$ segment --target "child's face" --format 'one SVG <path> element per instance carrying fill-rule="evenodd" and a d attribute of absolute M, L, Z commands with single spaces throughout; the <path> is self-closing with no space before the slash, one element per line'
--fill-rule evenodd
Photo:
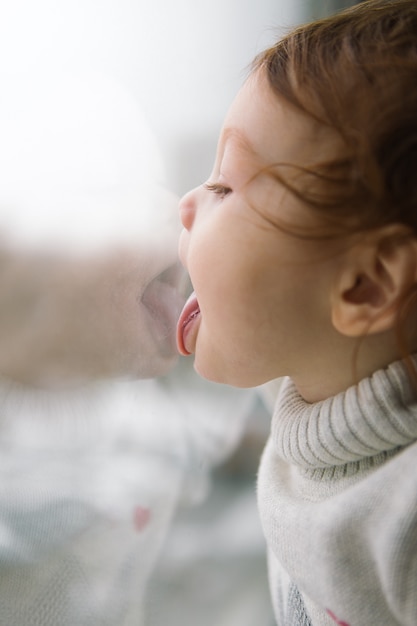
<path fill-rule="evenodd" d="M 273 95 L 262 76 L 253 76 L 242 88 L 231 107 L 221 133 L 214 169 L 208 182 L 185 195 L 180 204 L 181 219 L 184 227 L 180 242 L 180 257 L 190 276 L 196 294 L 181 315 L 178 328 L 178 347 L 183 354 L 195 353 L 195 368 L 203 376 L 215 381 L 240 386 L 254 386 L 283 375 L 300 375 L 304 367 L 310 369 L 309 356 L 318 353 L 332 332 L 329 307 L 330 285 L 338 264 L 330 246 L 323 255 L 323 242 L 304 239 L 284 232 L 276 225 L 283 222 L 292 226 L 313 227 L 319 224 L 313 211 L 302 206 L 279 182 L 266 172 L 267 167 L 279 163 L 310 164 L 323 156 L 323 149 L 329 149 L 313 122 Z M 320 155 L 315 154 L 320 140 Z"/>

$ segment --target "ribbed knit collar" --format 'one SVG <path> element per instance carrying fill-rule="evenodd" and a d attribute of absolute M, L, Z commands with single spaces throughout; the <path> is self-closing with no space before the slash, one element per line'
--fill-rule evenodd
<path fill-rule="evenodd" d="M 405 363 L 398 361 L 338 395 L 313 404 L 307 403 L 300 395 L 290 379 L 285 379 L 279 394 L 272 421 L 271 435 L 276 453 L 287 462 L 307 469 L 322 468 L 353 462 L 404 446 L 417 439 L 417 405 L 416 396 Z M 414 364 L 417 360 L 414 356 Z"/>

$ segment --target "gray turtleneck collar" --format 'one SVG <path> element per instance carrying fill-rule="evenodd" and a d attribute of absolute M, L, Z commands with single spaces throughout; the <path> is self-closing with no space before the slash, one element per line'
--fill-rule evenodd
<path fill-rule="evenodd" d="M 416 392 L 404 362 L 398 361 L 338 395 L 316 403 L 310 404 L 301 397 L 291 380 L 287 379 L 283 382 L 272 421 L 271 436 L 276 454 L 288 463 L 307 469 L 317 469 L 353 462 L 404 446 L 417 439 L 417 405 Z M 417 365 L 417 357 L 413 362 Z"/>

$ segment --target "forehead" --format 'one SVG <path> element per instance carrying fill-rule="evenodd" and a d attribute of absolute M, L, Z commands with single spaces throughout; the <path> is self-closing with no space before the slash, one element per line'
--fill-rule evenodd
<path fill-rule="evenodd" d="M 335 153 L 335 135 L 330 129 L 299 110 L 273 92 L 262 72 L 258 71 L 249 77 L 235 98 L 226 117 L 220 140 L 220 148 L 225 149 L 230 146 L 238 149 L 254 159 L 261 166 L 280 163 L 303 165 L 311 165 Z"/>

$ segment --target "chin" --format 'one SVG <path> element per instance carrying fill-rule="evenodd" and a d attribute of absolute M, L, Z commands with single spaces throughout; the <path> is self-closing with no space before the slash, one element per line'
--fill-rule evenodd
<path fill-rule="evenodd" d="M 241 375 L 236 371 L 222 370 L 218 367 L 210 367 L 210 365 L 202 363 L 201 360 L 196 357 L 194 364 L 194 368 L 198 375 L 207 380 L 214 383 L 227 385 L 239 388 L 249 388 L 257 386 L 258 382 L 248 381 L 247 376 Z"/>
<path fill-rule="evenodd" d="M 194 369 L 198 375 L 207 380 L 211 382 L 218 383 L 222 383 L 227 384 L 224 379 L 224 376 L 222 376 L 221 372 L 217 371 L 217 368 L 209 367 L 211 365 L 205 364 L 196 354 L 194 362 Z"/>

